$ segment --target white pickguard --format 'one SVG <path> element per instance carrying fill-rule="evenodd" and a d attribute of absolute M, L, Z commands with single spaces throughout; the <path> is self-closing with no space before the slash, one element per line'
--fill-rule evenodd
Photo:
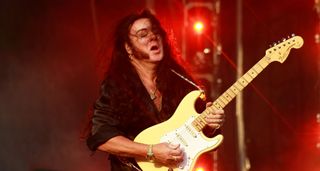
<path fill-rule="evenodd" d="M 178 165 L 179 171 L 190 171 L 190 168 L 195 161 L 197 155 L 205 149 L 207 149 L 211 147 L 215 144 L 219 142 L 218 140 L 216 141 L 208 141 L 204 139 L 200 132 L 193 128 L 192 124 L 191 126 L 192 121 L 196 118 L 193 116 L 191 116 L 184 125 L 171 132 L 168 133 L 161 137 L 160 142 L 166 142 L 172 144 L 180 144 L 180 148 L 184 151 L 184 160 Z"/>

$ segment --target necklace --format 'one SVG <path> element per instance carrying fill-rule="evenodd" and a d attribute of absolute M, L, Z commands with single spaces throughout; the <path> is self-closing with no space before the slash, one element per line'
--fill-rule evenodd
<path fill-rule="evenodd" d="M 160 112 L 162 108 L 162 96 L 158 89 L 156 87 L 155 90 L 150 94 L 150 98 L 153 102 L 155 105 L 158 111 Z"/>

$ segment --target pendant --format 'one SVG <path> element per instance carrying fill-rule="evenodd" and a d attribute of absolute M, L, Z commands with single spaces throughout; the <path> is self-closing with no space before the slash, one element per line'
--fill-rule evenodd
<path fill-rule="evenodd" d="M 151 100 L 155 100 L 157 97 L 155 94 L 155 93 L 151 94 L 150 95 Z"/>

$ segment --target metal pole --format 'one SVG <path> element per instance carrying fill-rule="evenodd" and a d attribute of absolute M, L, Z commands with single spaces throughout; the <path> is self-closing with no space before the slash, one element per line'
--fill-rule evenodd
<path fill-rule="evenodd" d="M 100 38 L 99 29 L 96 13 L 96 4 L 95 0 L 90 0 L 90 4 L 92 17 L 94 33 L 96 42 L 98 45 L 100 42 Z"/>
<path fill-rule="evenodd" d="M 316 42 L 318 53 L 320 49 L 320 0 L 315 0 L 315 6 L 314 6 L 316 11 L 318 15 L 318 19 L 317 28 L 315 35 L 315 44 Z M 320 59 L 319 59 L 317 61 L 317 67 L 318 73 L 317 71 L 318 77 L 318 78 L 316 82 L 315 89 L 315 93 L 319 94 L 318 95 L 316 98 L 315 105 L 320 104 L 320 78 L 319 80 L 320 74 Z M 320 126 L 320 105 L 319 105 L 315 107 L 316 113 L 316 122 L 318 125 L 319 128 Z M 320 149 L 320 138 L 319 136 L 317 138 L 316 147 L 319 151 Z M 319 55 L 318 54 L 318 59 L 319 57 Z"/>
<path fill-rule="evenodd" d="M 220 26 L 219 19 L 220 11 L 220 0 L 213 0 L 214 6 L 214 14 L 212 24 L 213 24 L 215 29 L 213 32 L 212 36 L 214 53 L 213 54 L 213 76 L 214 82 L 212 87 L 211 88 L 216 90 L 212 90 L 211 96 L 215 98 L 220 94 L 220 88 L 221 80 L 222 79 L 218 78 L 219 73 L 218 75 L 220 64 L 221 47 L 220 40 L 220 36 L 219 38 L 220 32 Z M 219 169 L 219 155 L 218 150 L 217 150 L 213 152 L 213 171 L 218 171 Z M 216 85 L 215 87 L 213 86 Z"/>
<path fill-rule="evenodd" d="M 239 170 L 242 171 L 247 171 L 250 167 L 246 154 L 245 137 L 244 121 L 243 110 L 243 94 L 241 91 L 238 96 L 236 98 L 236 117 L 237 121 L 238 145 L 239 165 Z M 243 74 L 243 57 L 242 26 L 242 0 L 237 0 L 236 13 L 236 27 L 237 57 L 237 81 Z"/>
<path fill-rule="evenodd" d="M 186 62 L 186 36 L 187 19 L 187 11 L 186 4 L 185 0 L 183 0 L 183 7 L 184 5 L 183 12 L 183 20 L 182 35 L 182 48 L 181 46 L 182 52 L 182 56 L 183 62 Z"/>

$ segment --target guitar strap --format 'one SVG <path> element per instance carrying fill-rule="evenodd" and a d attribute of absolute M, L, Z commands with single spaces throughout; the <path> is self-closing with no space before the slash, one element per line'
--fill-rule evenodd
<path fill-rule="evenodd" d="M 130 161 L 126 158 L 118 156 L 117 155 L 118 160 L 125 165 L 131 168 L 136 170 L 137 171 L 143 171 L 141 169 L 136 166 Z"/>
<path fill-rule="evenodd" d="M 198 89 L 202 92 L 204 92 L 204 91 L 201 87 L 197 85 L 193 82 L 187 78 L 175 71 L 176 70 L 170 69 L 172 72 L 178 76 L 192 85 Z"/>

